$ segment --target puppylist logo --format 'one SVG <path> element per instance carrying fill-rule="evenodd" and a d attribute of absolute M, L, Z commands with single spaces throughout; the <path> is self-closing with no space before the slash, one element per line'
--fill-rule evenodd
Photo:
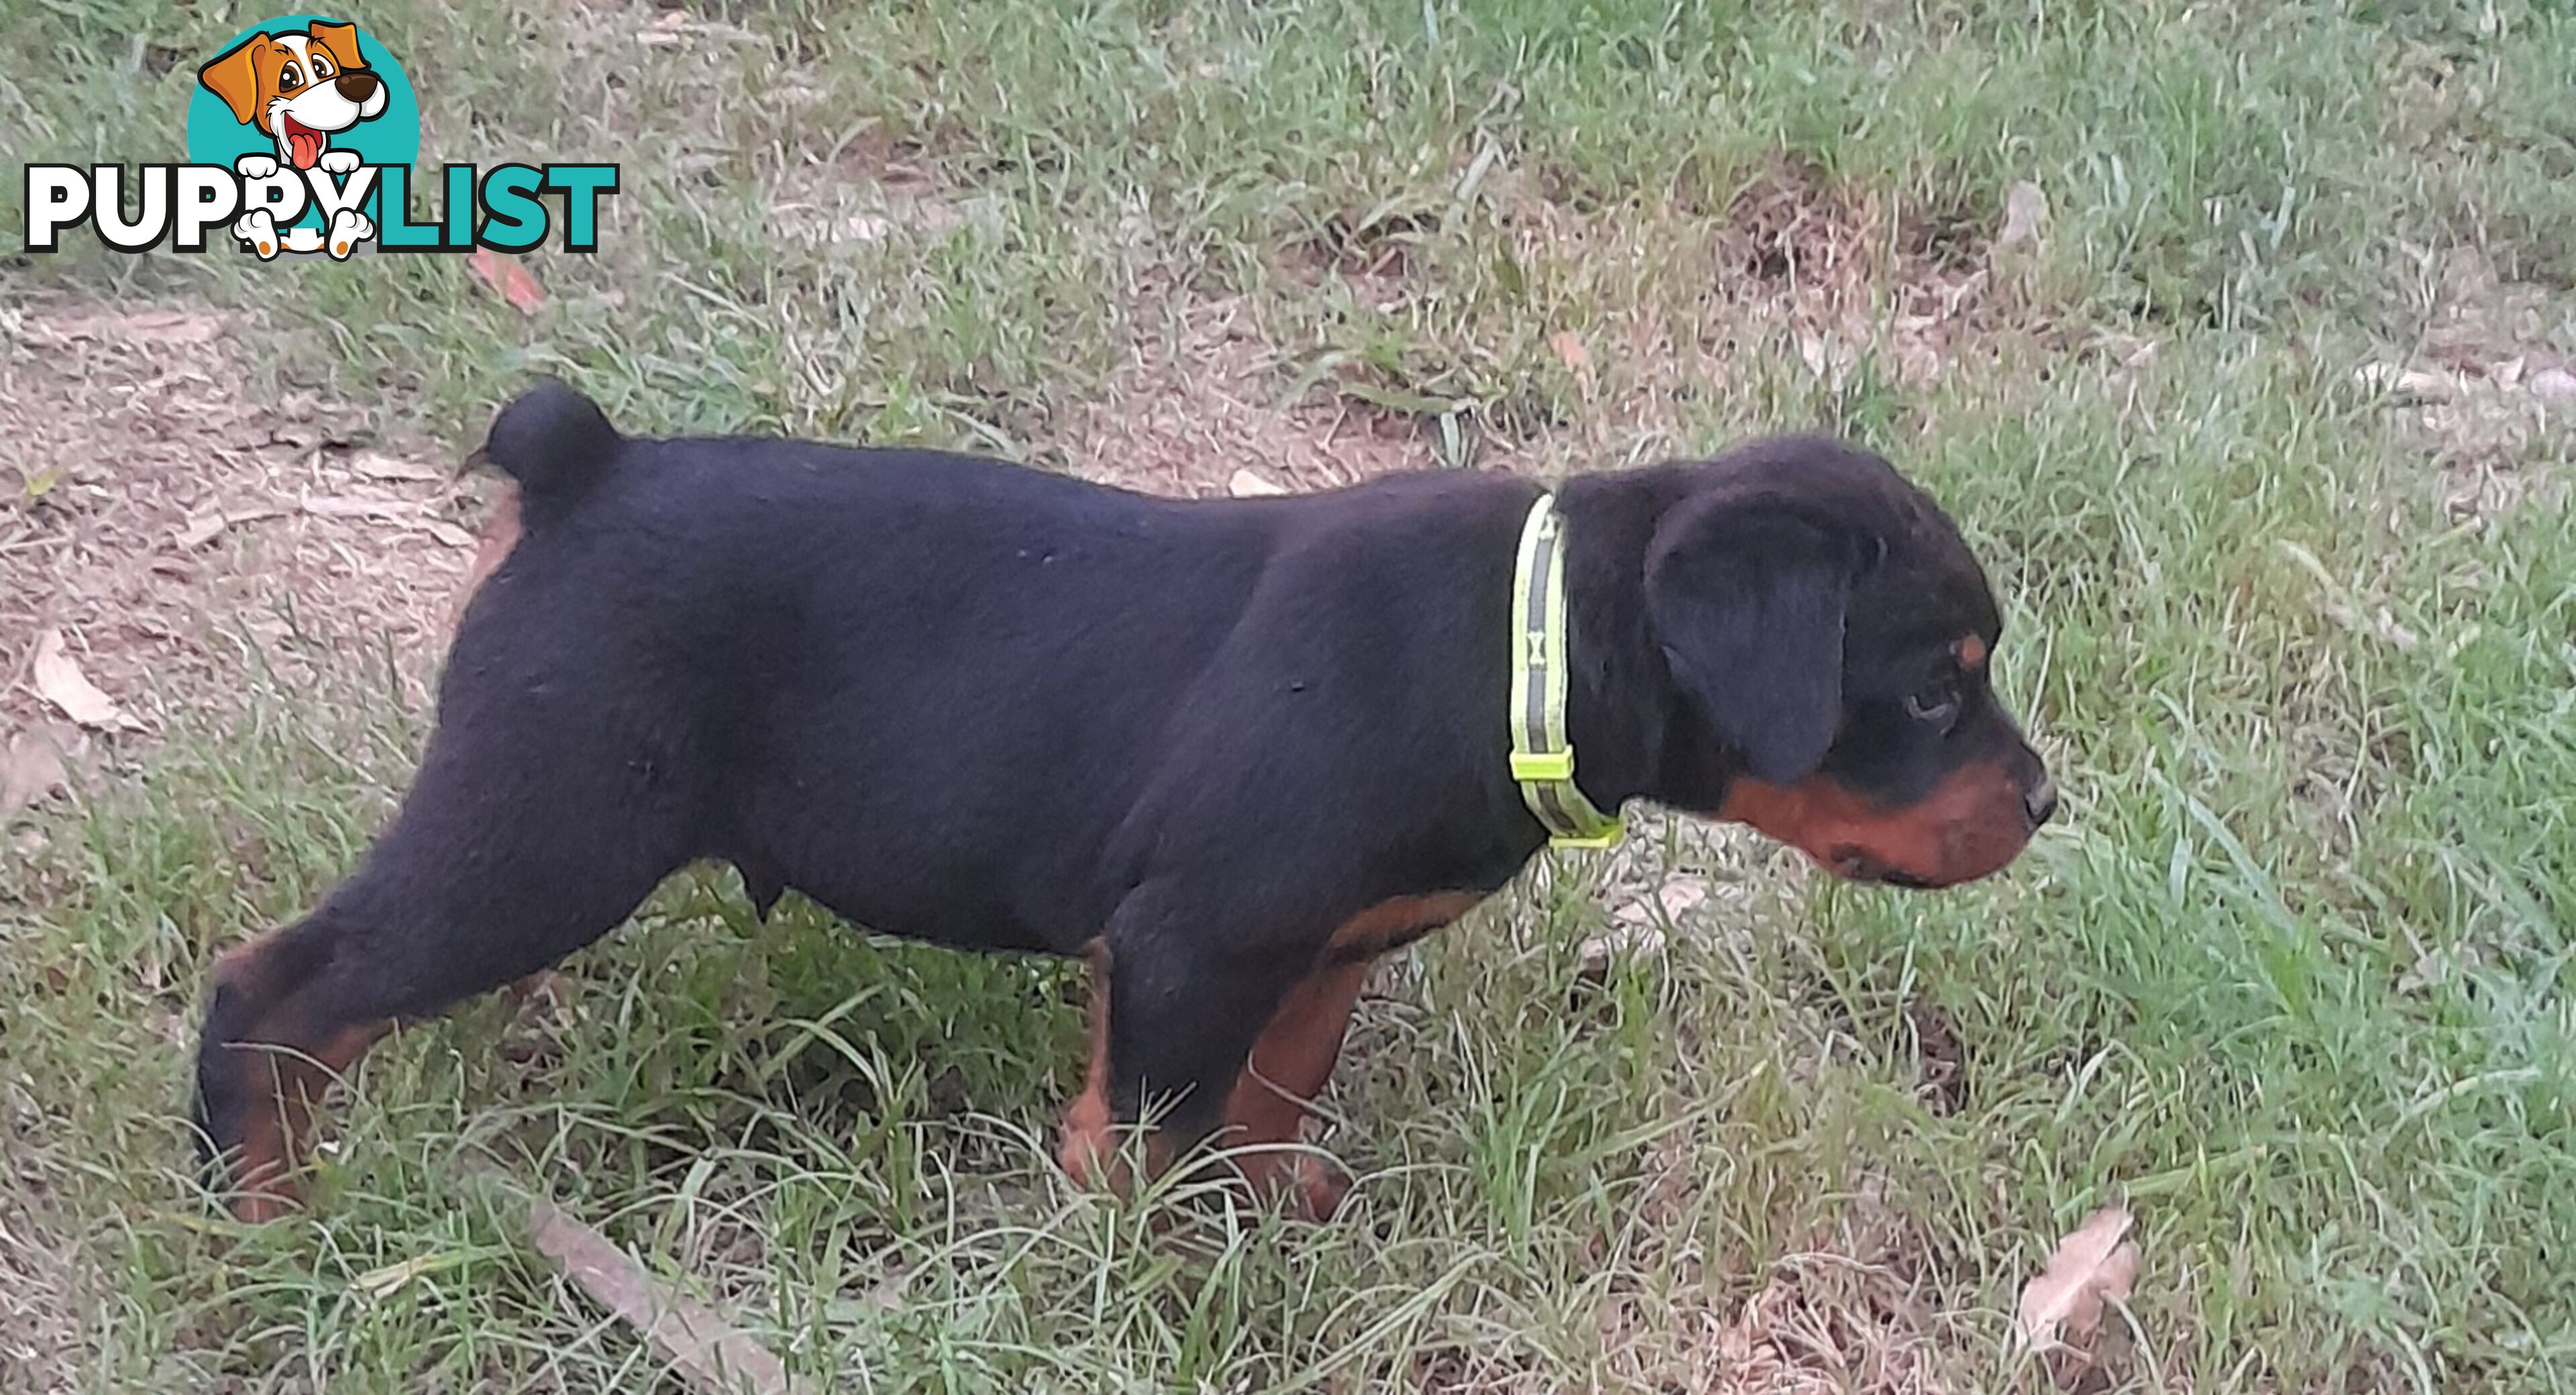
<path fill-rule="evenodd" d="M 565 251 L 596 251 L 599 200 L 619 189 L 619 167 L 612 164 L 446 164 L 433 181 L 416 178 L 421 116 L 413 88 L 395 57 L 364 29 L 322 16 L 294 14 L 245 30 L 199 67 L 185 126 L 188 163 L 30 164 L 25 168 L 25 251 L 57 252 L 64 234 L 86 224 L 113 250 L 138 254 L 164 245 L 195 253 L 222 239 L 261 259 L 321 253 L 342 261 L 364 247 L 397 252 L 531 251 L 559 226 Z M 560 195 L 560 224 L 545 195 Z"/>

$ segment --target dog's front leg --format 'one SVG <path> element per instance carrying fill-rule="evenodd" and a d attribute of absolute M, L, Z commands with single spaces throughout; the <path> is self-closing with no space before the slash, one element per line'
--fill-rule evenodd
<path fill-rule="evenodd" d="M 1187 895 L 1166 883 L 1147 882 L 1121 906 L 1106 937 L 1092 944 L 1091 1050 L 1085 1091 L 1067 1110 L 1059 1161 L 1078 1182 L 1121 1189 L 1130 1181 L 1119 1134 L 1144 1123 L 1144 1170 L 1158 1174 L 1219 1128 L 1256 1042 L 1311 964 L 1321 936 L 1300 945 L 1295 934 L 1229 933 L 1226 907 Z"/>

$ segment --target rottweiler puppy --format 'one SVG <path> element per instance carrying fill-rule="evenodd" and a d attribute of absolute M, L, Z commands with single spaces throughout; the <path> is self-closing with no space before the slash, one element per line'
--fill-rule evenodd
<path fill-rule="evenodd" d="M 1151 1116 L 1145 1158 L 1159 1168 L 1211 1134 L 1231 1145 L 1288 1145 L 1331 1074 L 1369 962 L 1451 921 L 1505 884 L 1548 840 L 1509 760 L 1516 550 L 1542 486 L 1511 475 L 1427 471 L 1299 497 L 1173 501 L 968 456 L 748 438 L 629 439 L 573 389 L 546 381 L 501 411 L 480 454 L 516 482 L 515 534 L 462 614 L 417 779 L 381 839 L 308 917 L 225 956 L 217 967 L 196 1068 L 195 1123 L 245 1219 L 280 1213 L 314 1097 L 388 1028 L 541 970 L 619 925 L 670 872 L 701 858 L 732 862 L 763 913 L 790 887 L 866 929 L 967 949 L 1086 956 L 1094 972 L 1088 1084 L 1067 1110 L 1060 1162 L 1081 1179 L 1117 1181 L 1112 1131 Z M 1852 881 L 1941 888 L 2004 868 L 2056 805 L 2050 778 L 1988 681 L 2001 622 L 1985 576 L 1947 517 L 1880 458 L 1829 439 L 1756 440 L 1708 460 L 1572 477 L 1555 494 L 1565 605 L 1564 714 L 1580 794 L 1604 811 L 1637 799 L 1755 827 Z M 1249 1147 L 1236 1166 L 1310 1215 L 1330 1214 L 1346 1184 L 1294 1149 Z"/>

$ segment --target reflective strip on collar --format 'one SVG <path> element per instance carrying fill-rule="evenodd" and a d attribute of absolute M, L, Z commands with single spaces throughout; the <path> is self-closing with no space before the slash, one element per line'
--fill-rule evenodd
<path fill-rule="evenodd" d="M 1566 606 L 1561 525 L 1549 494 L 1542 494 L 1528 512 L 1517 552 L 1512 600 L 1513 662 L 1510 701 L 1511 772 L 1528 806 L 1558 848 L 1606 848 L 1616 843 L 1624 830 L 1620 817 L 1602 814 L 1586 797 L 1574 781 L 1574 753 L 1566 733 Z"/>

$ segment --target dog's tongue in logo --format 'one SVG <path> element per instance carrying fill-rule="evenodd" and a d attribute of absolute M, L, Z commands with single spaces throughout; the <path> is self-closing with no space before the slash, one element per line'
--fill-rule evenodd
<path fill-rule="evenodd" d="M 289 145 L 292 164 L 299 169 L 311 169 L 317 162 L 327 142 L 326 135 L 299 122 L 291 115 L 280 112 L 276 123 L 280 134 Z"/>

